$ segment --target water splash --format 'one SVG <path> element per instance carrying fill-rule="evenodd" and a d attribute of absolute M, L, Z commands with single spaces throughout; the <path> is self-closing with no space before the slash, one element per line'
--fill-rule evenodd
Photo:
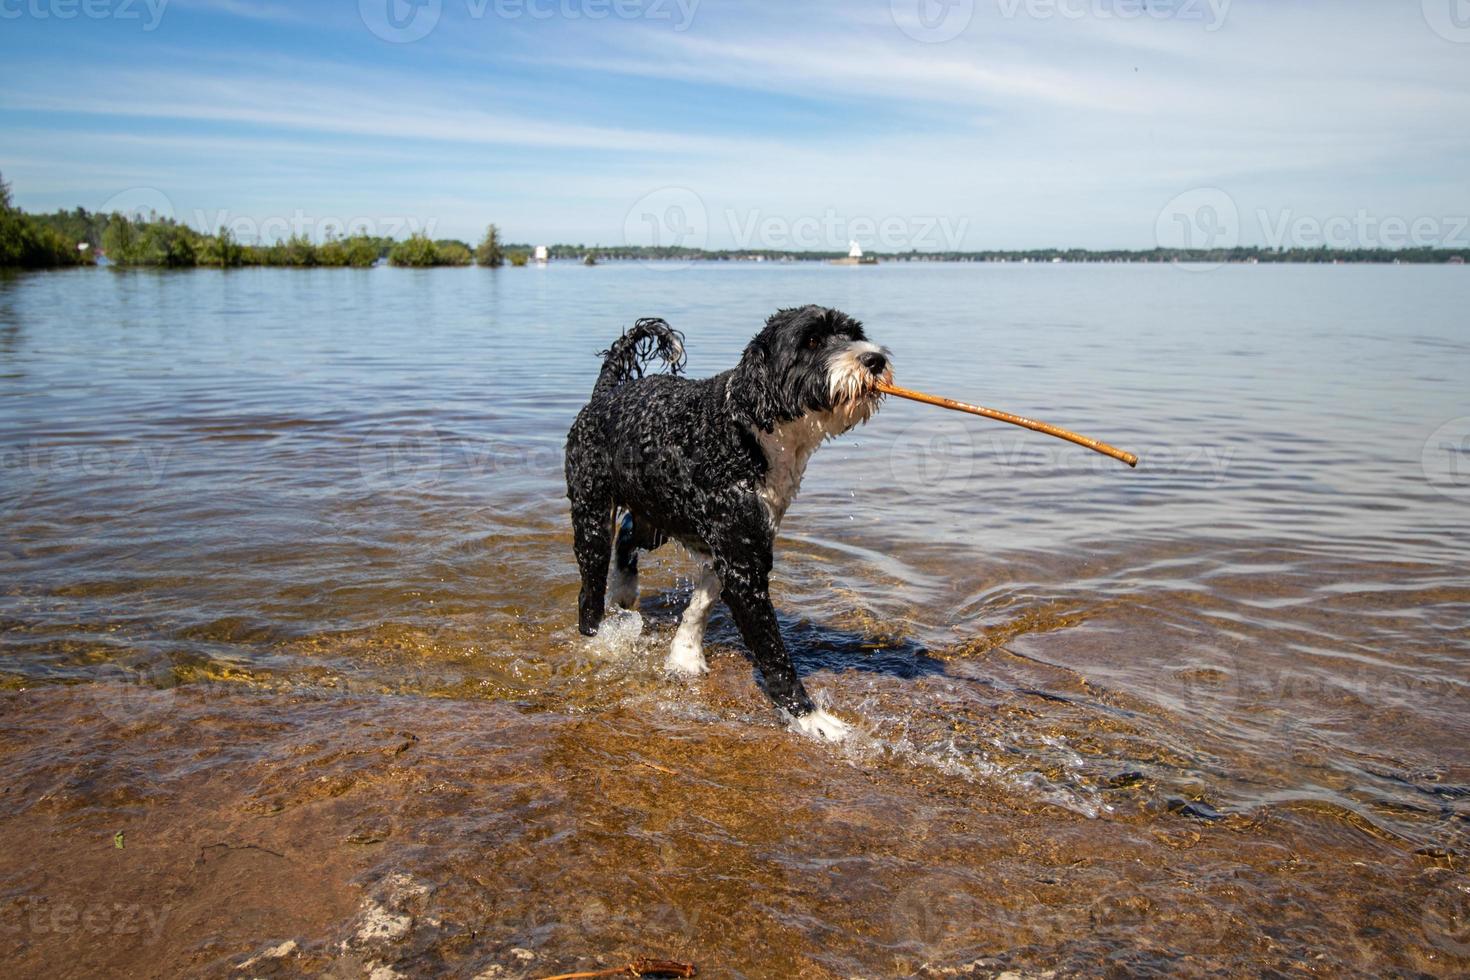
<path fill-rule="evenodd" d="M 590 646 L 599 654 L 610 659 L 626 659 L 637 652 L 639 639 L 643 631 L 643 618 L 636 610 L 618 609 L 608 612 L 597 633 L 590 641 Z"/>
<path fill-rule="evenodd" d="M 1110 814 L 1113 808 L 1104 801 L 1098 791 L 1080 778 L 1081 757 L 1060 737 L 1048 740 L 1048 745 L 1076 761 L 1063 767 L 1067 775 L 1059 781 L 1034 768 L 1016 764 L 1014 751 L 974 732 L 963 738 L 948 735 L 926 724 L 923 717 L 910 718 L 886 713 L 876 701 L 866 699 L 844 714 L 856 722 L 852 731 L 836 748 L 849 763 L 868 765 L 882 761 L 926 769 L 977 784 L 999 784 L 1025 795 L 1093 819 Z"/>

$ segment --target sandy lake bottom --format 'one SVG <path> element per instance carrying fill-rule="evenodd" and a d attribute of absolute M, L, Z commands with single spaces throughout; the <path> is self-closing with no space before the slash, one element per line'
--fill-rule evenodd
<path fill-rule="evenodd" d="M 0 954 L 9 976 L 542 976 L 652 956 L 691 961 L 708 977 L 1082 975 L 1463 975 L 1470 970 L 1470 484 L 1465 272 L 1411 267 L 695 267 L 666 271 L 611 264 L 538 270 L 250 270 L 176 275 L 89 270 L 0 280 Z M 618 643 L 585 641 L 573 629 L 577 583 L 561 475 L 561 440 L 596 371 L 595 353 L 637 316 L 661 314 L 686 331 L 694 376 L 728 367 L 766 314 L 803 301 L 846 308 L 893 350 L 899 383 L 1041 417 L 1138 452 L 1137 472 L 1037 436 L 902 403 L 817 454 L 779 542 L 772 594 L 805 683 L 859 732 L 839 747 L 791 734 L 769 708 L 724 608 L 711 621 L 708 677 L 675 682 L 660 671 L 694 567 L 672 547 L 645 557 L 640 626 Z"/>

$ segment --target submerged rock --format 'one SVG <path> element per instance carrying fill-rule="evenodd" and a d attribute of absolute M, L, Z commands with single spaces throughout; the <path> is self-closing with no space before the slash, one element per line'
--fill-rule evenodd
<path fill-rule="evenodd" d="M 1214 821 L 1223 819 L 1224 815 L 1208 804 L 1201 801 L 1190 801 L 1176 798 L 1169 800 L 1167 804 L 1169 811 L 1193 818 L 1208 821 Z"/>

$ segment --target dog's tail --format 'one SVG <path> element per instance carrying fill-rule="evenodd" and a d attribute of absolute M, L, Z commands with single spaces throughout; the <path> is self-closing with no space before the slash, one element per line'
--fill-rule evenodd
<path fill-rule="evenodd" d="M 605 360 L 594 390 L 594 394 L 609 391 L 623 383 L 643 376 L 646 365 L 656 357 L 663 361 L 671 374 L 679 374 L 685 362 L 683 335 L 661 318 L 650 317 L 640 319 L 605 351 L 599 353 Z"/>

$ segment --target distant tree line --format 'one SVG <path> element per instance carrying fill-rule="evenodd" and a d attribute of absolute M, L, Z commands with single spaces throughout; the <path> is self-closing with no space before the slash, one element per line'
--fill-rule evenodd
<path fill-rule="evenodd" d="M 360 235 L 314 243 L 303 235 L 296 235 L 269 245 L 241 244 L 226 227 L 211 235 L 201 233 L 171 218 L 154 215 L 144 219 L 115 214 L 106 219 L 101 236 L 101 249 L 110 263 L 121 266 L 176 268 L 206 267 L 227 268 L 254 266 L 299 267 L 371 267 L 393 246 L 392 240 Z"/>
<path fill-rule="evenodd" d="M 12 206 L 10 186 L 0 176 L 0 267 L 50 268 L 82 264 L 92 261 L 86 250 L 77 248 L 78 240 L 62 234 L 46 224 Z"/>
<path fill-rule="evenodd" d="M 170 217 L 154 215 L 142 218 L 118 214 L 99 216 L 80 210 L 28 217 L 44 227 L 60 227 L 84 241 L 94 241 L 110 263 L 121 266 L 176 268 L 205 267 L 225 268 L 259 266 L 304 268 L 319 267 L 371 267 L 385 258 L 390 265 L 408 267 L 469 266 L 477 257 L 466 242 L 450 239 L 435 240 L 419 233 L 403 241 L 363 234 L 328 238 L 320 244 L 298 234 L 269 245 L 240 243 L 226 227 L 213 234 L 204 234 Z M 499 266 L 505 257 L 481 248 L 481 264 Z"/>
<path fill-rule="evenodd" d="M 383 260 L 394 266 L 421 268 L 478 264 L 488 267 L 526 264 L 530 248 L 502 247 L 497 227 L 492 224 L 477 249 L 455 239 L 433 239 L 418 233 L 403 241 L 363 234 L 329 238 L 319 244 L 300 234 L 269 244 L 242 244 L 226 227 L 213 234 L 202 233 L 170 217 L 152 214 L 145 217 L 91 212 L 83 208 L 46 214 L 28 214 L 12 206 L 10 186 L 0 179 L 0 267 L 41 268 L 93 264 L 100 253 L 117 266 L 173 268 L 270 266 L 275 267 L 370 267 Z"/>
<path fill-rule="evenodd" d="M 9 186 L 0 177 L 0 267 L 48 268 L 92 264 L 100 252 L 114 265 L 169 268 L 270 266 L 275 267 L 370 267 L 383 260 L 394 266 L 416 268 L 477 265 L 489 268 L 526 265 L 533 248 L 528 244 L 505 244 L 492 223 L 476 248 L 456 239 L 433 239 L 418 233 L 405 240 L 360 234 L 314 242 L 300 234 L 272 244 L 241 244 L 226 227 L 208 235 L 164 215 L 132 216 L 75 210 L 31 215 L 12 206 Z M 883 261 L 977 262 L 1310 263 L 1444 263 L 1470 260 L 1470 248 L 1335 249 L 1324 246 L 1315 248 L 1244 247 L 1212 249 L 1087 250 L 1059 249 L 867 253 Z M 822 261 L 846 257 L 846 251 L 716 250 L 670 246 L 616 246 L 557 244 L 547 248 L 551 260 L 576 260 L 592 266 L 603 260 L 680 261 Z"/>

